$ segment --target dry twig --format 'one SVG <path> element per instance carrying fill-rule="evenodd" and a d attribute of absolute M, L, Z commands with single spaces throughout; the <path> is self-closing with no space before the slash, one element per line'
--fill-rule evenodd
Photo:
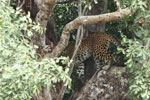
<path fill-rule="evenodd" d="M 121 10 L 120 3 L 118 0 L 114 0 L 114 1 L 116 4 L 118 11 L 120 11 Z"/>

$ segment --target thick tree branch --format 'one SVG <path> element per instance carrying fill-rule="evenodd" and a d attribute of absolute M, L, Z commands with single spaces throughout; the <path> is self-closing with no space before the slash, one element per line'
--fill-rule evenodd
<path fill-rule="evenodd" d="M 131 12 L 127 7 L 126 9 L 122 9 L 119 11 L 114 12 L 105 14 L 90 16 L 82 16 L 77 18 L 66 25 L 63 30 L 61 38 L 57 46 L 55 47 L 53 51 L 49 56 L 52 57 L 58 57 L 61 53 L 66 47 L 68 45 L 68 41 L 70 37 L 70 31 L 74 29 L 79 27 L 80 25 L 93 24 L 99 23 L 102 22 L 107 22 L 111 21 L 118 20 L 127 16 L 131 14 Z"/>
<path fill-rule="evenodd" d="M 44 1 L 40 0 L 35 0 L 35 2 L 40 10 L 39 11 L 37 14 L 36 18 L 36 22 L 40 24 L 43 28 L 46 28 L 49 17 L 50 16 L 52 12 L 54 7 L 57 0 L 42 0 Z M 39 40 L 40 43 L 39 44 L 43 47 L 45 47 L 46 46 L 45 41 L 45 31 L 42 35 L 41 37 L 40 35 L 40 42 Z"/>

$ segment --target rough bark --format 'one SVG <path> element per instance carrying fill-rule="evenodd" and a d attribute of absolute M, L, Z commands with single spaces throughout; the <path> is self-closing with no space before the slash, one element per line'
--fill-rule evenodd
<path fill-rule="evenodd" d="M 127 77 L 128 79 L 127 73 L 123 73 L 120 77 L 116 75 L 115 74 L 116 70 L 117 72 L 124 68 L 120 67 L 112 67 L 110 70 L 106 71 L 103 70 L 99 71 L 93 75 L 93 77 L 85 84 L 83 88 L 79 91 L 74 92 L 70 98 L 68 99 L 71 100 L 126 100 L 125 97 L 124 97 L 127 92 L 128 88 L 128 84 Z M 129 100 L 128 98 L 127 100 Z"/>
<path fill-rule="evenodd" d="M 39 0 L 36 0 L 35 3 L 37 3 L 38 8 L 39 6 L 39 11 L 36 15 L 35 21 L 41 25 L 41 27 L 46 28 L 47 26 L 48 21 L 49 19 L 49 15 L 50 17 L 53 11 L 53 9 L 57 0 L 44 0 L 43 2 Z M 34 40 L 36 40 L 36 41 L 33 42 L 39 46 L 42 52 L 45 52 L 43 51 L 42 50 L 44 50 L 44 48 L 47 48 L 46 43 L 46 39 L 45 35 L 46 31 L 45 30 L 43 34 L 39 36 L 40 35 L 35 34 Z M 38 39 L 38 42 L 37 40 Z"/>

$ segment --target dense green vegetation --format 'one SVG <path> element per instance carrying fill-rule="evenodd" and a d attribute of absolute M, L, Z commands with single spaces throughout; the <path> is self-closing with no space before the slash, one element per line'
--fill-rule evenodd
<path fill-rule="evenodd" d="M 35 25 L 30 18 L 30 13 L 26 16 L 22 15 L 18 10 L 16 11 L 11 7 L 8 6 L 7 0 L 1 0 L 0 5 L 0 68 L 2 72 L 1 74 L 0 72 L 0 100 L 27 100 L 31 99 L 32 95 L 39 94 L 41 88 L 45 88 L 46 85 L 53 88 L 53 84 L 57 82 L 63 81 L 67 87 L 68 84 L 70 87 L 71 80 L 68 76 L 69 67 L 65 67 L 65 69 L 60 66 L 55 63 L 58 63 L 61 59 L 62 63 L 67 64 L 69 60 L 67 58 L 63 57 L 58 58 L 54 59 L 45 58 L 43 59 L 38 59 L 38 58 L 35 53 L 35 48 L 37 48 L 37 46 L 31 44 L 30 41 L 30 36 L 31 38 L 33 34 L 32 32 L 42 33 L 42 30 L 39 25 Z"/>
<path fill-rule="evenodd" d="M 112 34 L 116 34 L 120 36 L 117 37 L 120 37 L 121 35 L 122 42 L 122 46 L 126 47 L 124 49 L 120 49 L 125 56 L 125 58 L 127 61 L 125 64 L 127 65 L 126 68 L 127 73 L 128 71 L 129 79 L 129 91 L 127 95 L 127 96 L 133 100 L 149 100 L 150 98 L 150 79 L 149 81 L 150 73 L 149 74 L 150 69 L 149 65 L 150 63 L 149 59 L 150 51 L 150 28 L 149 30 L 150 22 L 150 1 L 148 0 L 121 0 L 121 7 L 124 8 L 129 7 L 132 11 L 133 15 L 130 16 L 119 21 L 111 22 L 107 23 L 107 27 L 106 31 L 107 31 Z M 110 11 L 114 11 L 115 7 L 116 9 L 115 5 L 114 8 L 110 8 L 108 5 L 108 7 Z M 114 3 L 109 2 L 109 5 L 112 4 L 114 5 Z"/>
<path fill-rule="evenodd" d="M 125 19 L 125 26 L 128 26 L 128 30 L 129 32 L 127 33 L 126 33 L 123 31 L 121 32 L 127 34 L 129 33 L 131 37 L 127 38 L 129 36 L 123 36 L 122 44 L 127 46 L 127 48 L 121 51 L 126 55 L 127 63 L 126 61 L 127 69 L 128 73 L 129 71 L 129 95 L 132 99 L 133 100 L 138 100 L 136 99 L 143 100 L 149 100 L 150 98 L 150 79 L 149 81 L 150 75 L 150 62 L 149 58 L 150 52 L 150 28 L 149 30 L 150 22 L 150 1 L 148 0 L 125 0 L 127 1 L 122 0 L 122 6 L 125 7 L 129 5 L 129 6 L 134 14 Z"/>
<path fill-rule="evenodd" d="M 65 84 L 70 86 L 71 80 L 68 76 L 68 67 L 63 68 L 55 63 L 61 61 L 65 64 L 69 63 L 68 58 L 62 57 L 55 59 L 50 59 L 46 58 L 42 59 L 38 59 L 35 53 L 35 48 L 38 47 L 30 43 L 30 39 L 33 35 L 33 31 L 38 33 L 42 33 L 42 28 L 38 25 L 33 22 L 30 18 L 30 14 L 24 16 L 19 10 L 15 11 L 12 7 L 8 6 L 7 0 L 1 0 L 0 5 L 0 66 L 0 70 L 3 70 L 0 74 L 0 100 L 11 100 L 12 98 L 15 100 L 30 99 L 34 94 L 38 94 L 41 88 L 43 88 L 47 85 L 53 87 L 53 83 L 61 81 L 65 82 Z M 126 60 L 126 70 L 129 76 L 129 91 L 127 95 L 132 100 L 150 100 L 150 59 L 150 27 L 150 0 L 120 0 L 122 9 L 128 7 L 132 10 L 133 15 L 130 16 L 121 20 L 117 21 L 110 22 L 106 24 L 106 32 L 115 35 L 122 40 L 122 44 L 124 48 L 118 50 L 125 55 L 124 59 Z M 78 16 L 77 11 L 77 3 L 68 3 L 70 4 L 57 5 L 54 12 L 56 21 L 57 35 L 59 37 L 65 24 L 66 24 Z M 108 8 L 107 12 L 116 11 L 116 7 L 114 1 L 108 0 Z M 72 31 L 74 37 L 76 33 L 76 30 Z M 83 0 L 84 5 L 87 1 Z"/>
<path fill-rule="evenodd" d="M 78 16 L 78 14 L 77 9 L 78 11 L 77 4 L 75 3 L 68 3 L 70 4 L 66 4 L 56 5 L 56 6 L 54 10 L 55 19 L 56 23 L 57 35 L 57 37 L 58 39 L 61 35 L 63 29 L 65 25 L 74 19 Z M 75 34 L 76 32 L 76 30 L 73 30 L 71 34 Z"/>

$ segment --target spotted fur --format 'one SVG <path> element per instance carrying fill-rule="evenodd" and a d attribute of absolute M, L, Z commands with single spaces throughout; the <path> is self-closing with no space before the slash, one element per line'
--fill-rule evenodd
<path fill-rule="evenodd" d="M 107 49 L 108 49 L 111 42 L 118 46 L 120 46 L 120 44 L 118 40 L 114 37 L 111 35 L 104 33 L 98 33 L 100 34 L 93 33 L 95 34 L 91 34 L 85 39 L 83 39 L 75 57 L 75 61 L 74 62 L 76 67 L 79 64 L 83 62 L 90 57 L 93 56 L 95 62 L 97 66 L 97 69 L 99 69 L 103 67 L 103 64 L 105 60 L 108 60 L 109 61 L 113 59 L 113 56 L 112 55 L 108 53 Z M 68 53 L 69 57 L 71 57 L 74 49 L 74 43 L 70 44 L 70 45 L 67 50 L 67 55 Z"/>

